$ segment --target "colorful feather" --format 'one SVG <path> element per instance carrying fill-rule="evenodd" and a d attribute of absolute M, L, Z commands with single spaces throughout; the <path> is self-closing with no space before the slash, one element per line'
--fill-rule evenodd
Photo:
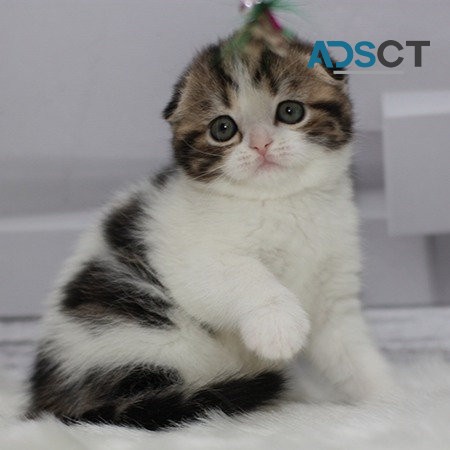
<path fill-rule="evenodd" d="M 240 9 L 245 13 L 245 23 L 230 42 L 227 51 L 235 53 L 245 51 L 248 44 L 253 41 L 262 43 L 278 54 L 284 55 L 288 41 L 292 38 L 293 34 L 290 30 L 282 26 L 275 13 L 278 11 L 288 11 L 292 12 L 296 11 L 296 7 L 289 0 L 241 0 L 241 4 Z"/>

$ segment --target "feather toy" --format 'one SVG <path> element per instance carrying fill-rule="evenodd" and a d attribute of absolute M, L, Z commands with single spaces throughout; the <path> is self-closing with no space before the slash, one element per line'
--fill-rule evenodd
<path fill-rule="evenodd" d="M 285 27 L 283 27 L 276 16 L 276 12 L 281 11 L 296 11 L 295 7 L 289 0 L 241 0 L 240 5 L 240 9 L 243 13 L 245 18 L 245 23 L 235 36 L 231 41 L 228 49 L 232 52 L 237 52 L 248 51 L 248 47 L 250 43 L 256 43 L 265 45 L 272 51 L 283 56 L 286 51 L 288 41 L 292 38 L 293 33 Z"/>

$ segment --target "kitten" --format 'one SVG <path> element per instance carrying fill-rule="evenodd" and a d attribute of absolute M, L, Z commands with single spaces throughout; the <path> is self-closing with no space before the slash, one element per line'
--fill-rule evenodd
<path fill-rule="evenodd" d="M 349 175 L 352 110 L 345 79 L 334 76 L 321 67 L 307 68 L 311 46 L 295 39 L 282 57 L 257 44 L 250 52 L 225 56 L 226 40 L 201 52 L 182 75 L 163 114 L 173 129 L 174 167 L 117 198 L 81 242 L 77 253 L 68 264 L 54 294 L 30 382 L 29 418 L 47 411 L 66 421 L 86 421 L 143 427 L 154 430 L 193 420 L 216 408 L 230 415 L 255 409 L 280 397 L 286 388 L 286 371 L 292 359 L 300 352 L 351 401 L 381 395 L 390 385 L 386 365 L 367 335 L 358 300 L 360 269 L 356 214 Z"/>

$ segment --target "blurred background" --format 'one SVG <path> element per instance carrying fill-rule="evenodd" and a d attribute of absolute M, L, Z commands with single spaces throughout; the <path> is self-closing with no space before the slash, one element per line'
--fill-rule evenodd
<path fill-rule="evenodd" d="M 157 170 L 170 159 L 169 129 L 160 116 L 176 79 L 197 49 L 229 33 L 241 23 L 236 0 L 0 0 L 0 316 L 7 319 L 32 318 L 42 314 L 43 302 L 64 259 L 69 255 L 79 234 L 89 224 L 99 207 L 118 189 Z M 286 16 L 286 25 L 307 39 L 383 42 L 393 38 L 404 45 L 406 40 L 430 40 L 432 46 L 423 49 L 423 68 L 414 68 L 413 48 L 404 49 L 400 75 L 354 75 L 349 82 L 357 116 L 354 171 L 357 199 L 361 212 L 364 259 L 363 300 L 366 307 L 386 308 L 441 307 L 450 304 L 450 4 L 447 0 L 315 0 L 298 2 L 302 14 Z"/>

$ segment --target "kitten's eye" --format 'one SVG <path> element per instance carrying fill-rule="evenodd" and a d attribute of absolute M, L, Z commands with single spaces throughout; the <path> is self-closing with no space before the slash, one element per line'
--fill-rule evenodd
<path fill-rule="evenodd" d="M 209 127 L 212 138 L 219 142 L 225 142 L 231 139 L 235 135 L 238 130 L 237 126 L 233 119 L 229 116 L 223 115 L 225 116 L 220 116 L 215 119 L 210 123 Z"/>
<path fill-rule="evenodd" d="M 305 113 L 305 109 L 303 104 L 299 102 L 295 101 L 291 101 L 287 100 L 280 103 L 277 108 L 276 115 L 276 120 L 288 124 L 295 124 L 300 122 L 304 117 Z"/>

